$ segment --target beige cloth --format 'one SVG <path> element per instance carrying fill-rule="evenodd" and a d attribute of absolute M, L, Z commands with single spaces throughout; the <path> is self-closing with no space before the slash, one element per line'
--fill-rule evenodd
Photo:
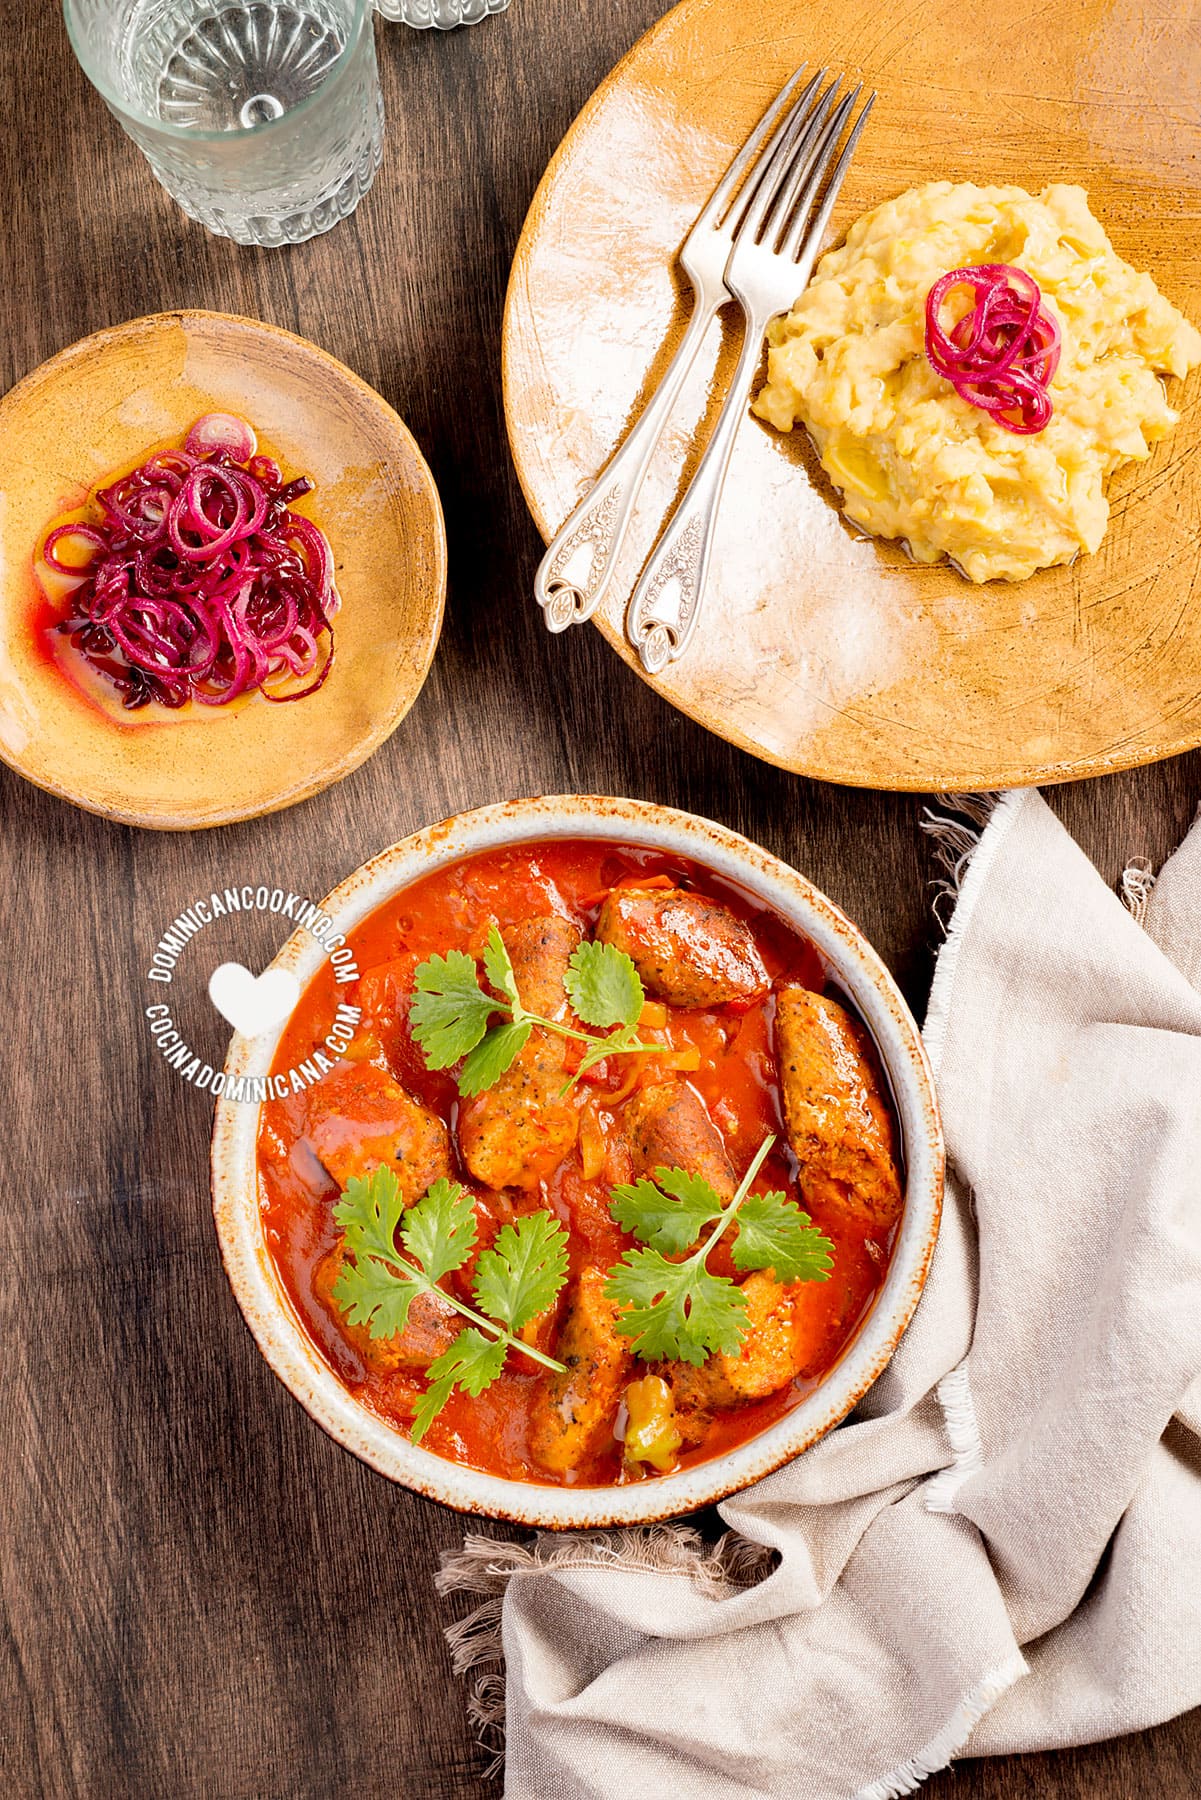
<path fill-rule="evenodd" d="M 1146 1728 L 1201 1701 L 1201 824 L 1165 868 L 1137 923 L 1033 791 L 1003 797 L 972 856 L 934 982 L 926 1034 L 943 1108 L 950 1164 L 948 1204 L 930 1277 L 915 1320 L 888 1368 L 850 1421 L 813 1450 L 720 1508 L 731 1533 L 715 1554 L 679 1528 L 595 1538 L 543 1537 L 532 1551 L 475 1539 L 442 1581 L 486 1596 L 453 1636 L 462 1666 L 486 1663 L 502 1607 L 510 1800 L 734 1800 L 735 1796 L 878 1800 L 909 1792 L 954 1755 L 1030 1751 Z M 747 1583 L 765 1549 L 779 1553 L 773 1573 Z"/>

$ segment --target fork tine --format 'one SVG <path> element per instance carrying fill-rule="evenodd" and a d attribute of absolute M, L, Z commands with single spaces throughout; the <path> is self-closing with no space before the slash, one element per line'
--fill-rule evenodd
<path fill-rule="evenodd" d="M 782 116 L 808 65 L 802 63 L 768 105 L 756 127 L 732 161 L 696 220 L 696 227 L 703 228 L 718 224 L 742 177 L 757 155 L 762 144 Z"/>
<path fill-rule="evenodd" d="M 735 233 L 742 231 L 749 215 L 761 193 L 766 193 L 765 205 L 779 177 L 777 172 L 786 165 L 789 149 L 809 117 L 814 95 L 825 76 L 825 70 L 819 70 L 789 107 L 762 148 L 755 164 L 743 184 L 723 223 L 724 227 Z"/>
<path fill-rule="evenodd" d="M 818 211 L 811 221 L 806 224 L 806 216 L 816 195 L 825 166 L 841 132 L 841 125 L 829 144 L 823 161 L 807 185 L 797 216 L 780 245 L 780 254 L 794 258 L 803 263 L 806 282 L 816 256 L 820 242 L 860 136 L 877 97 L 873 90 L 863 107 L 829 179 L 824 198 Z M 862 89 L 861 84 L 849 98 L 851 108 Z"/>
<path fill-rule="evenodd" d="M 746 240 L 757 239 L 764 218 L 781 185 L 788 177 L 798 154 L 807 154 L 807 149 L 829 111 L 838 83 L 834 82 L 817 100 L 812 110 L 798 111 L 801 102 L 762 160 L 762 170 L 748 205 L 736 227 L 736 237 Z M 806 90 L 800 101 L 806 101 L 826 77 L 823 69 Z"/>
<path fill-rule="evenodd" d="M 821 119 L 815 118 L 815 129 L 807 134 L 807 145 L 801 146 L 764 222 L 760 238 L 764 247 L 774 251 L 779 248 L 795 209 L 803 216 L 807 206 L 798 203 L 801 196 L 806 196 L 811 204 L 813 190 L 832 159 L 832 147 L 837 145 L 858 91 L 838 97 L 837 91 L 842 79 L 839 75 L 823 97 L 828 103 Z M 828 112 L 836 97 L 839 101 L 831 117 Z"/>

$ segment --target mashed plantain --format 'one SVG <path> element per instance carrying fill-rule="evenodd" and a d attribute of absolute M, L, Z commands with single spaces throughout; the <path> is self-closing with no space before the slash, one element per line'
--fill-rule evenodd
<path fill-rule="evenodd" d="M 1179 419 L 1166 401 L 1159 373 L 1183 376 L 1201 361 L 1201 334 L 1160 294 L 1150 276 L 1136 272 L 1116 255 L 1079 186 L 1052 185 L 1036 198 L 1018 188 L 935 182 L 907 192 L 858 219 L 842 247 L 826 255 L 790 314 L 771 325 L 767 381 L 754 402 L 755 413 L 783 432 L 804 423 L 851 520 L 871 534 L 905 540 L 914 559 L 930 563 L 946 555 L 971 581 L 1016 580 L 1099 547 L 1109 518 L 1104 479 L 1123 464 L 1144 459 Z M 1050 390 L 1053 418 L 1037 435 L 1016 436 L 965 400 L 931 368 L 924 351 L 925 295 L 943 272 L 979 263 L 1015 264 L 1033 276 L 1062 331 L 1062 356 Z"/>

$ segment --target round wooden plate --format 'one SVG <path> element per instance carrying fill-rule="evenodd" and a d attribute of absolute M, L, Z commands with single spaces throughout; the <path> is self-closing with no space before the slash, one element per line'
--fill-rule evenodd
<path fill-rule="evenodd" d="M 379 746 L 403 718 L 422 686 L 438 638 L 444 603 L 446 560 L 444 524 L 433 478 L 404 423 L 377 394 L 341 364 L 305 340 L 259 322 L 207 312 L 179 312 L 138 319 L 91 336 L 44 363 L 0 402 L 0 755 L 30 780 L 77 805 L 122 821 L 164 829 L 198 828 L 253 817 L 296 803 L 347 775 Z M 294 704 L 270 704 L 257 695 L 227 708 L 150 709 L 116 722 L 76 688 L 46 654 L 38 617 L 32 557 L 50 519 L 81 502 L 97 481 L 161 443 L 180 440 L 196 417 L 211 409 L 247 416 L 270 452 L 317 484 L 311 500 L 300 503 L 330 538 L 343 605 L 335 623 L 336 664 L 320 691 Z"/>
<path fill-rule="evenodd" d="M 856 0 L 833 8 L 802 0 L 686 0 L 636 45 L 579 115 L 538 188 L 515 257 L 505 319 L 505 400 L 514 459 L 535 520 L 549 539 L 603 466 L 662 373 L 687 313 L 673 257 L 717 178 L 787 74 L 805 60 L 862 79 L 880 95 L 827 233 L 832 245 L 858 214 L 913 185 L 936 179 L 1018 184 L 1035 193 L 1052 181 L 1082 184 L 1121 256 L 1152 275 L 1168 298 L 1201 324 L 1201 42 L 1137 0 L 1079 0 L 1019 9 L 980 0 L 918 0 L 898 10 Z M 722 508 L 706 607 L 689 653 L 653 683 L 673 704 L 719 734 L 777 765 L 845 784 L 916 790 L 990 788 L 1071 779 L 1158 759 L 1201 743 L 1201 605 L 1193 602 L 1201 538 L 1201 374 L 1168 385 L 1182 422 L 1150 458 L 1110 482 L 1111 526 L 1098 554 L 1016 584 L 971 585 L 948 568 L 914 566 L 896 545 L 858 538 L 844 522 L 803 430 L 784 438 L 748 415 L 737 443 Z M 640 671 L 623 633 L 624 601 L 715 415 L 738 342 L 737 325 L 722 315 L 656 464 L 615 595 L 595 619 L 612 646 Z"/>

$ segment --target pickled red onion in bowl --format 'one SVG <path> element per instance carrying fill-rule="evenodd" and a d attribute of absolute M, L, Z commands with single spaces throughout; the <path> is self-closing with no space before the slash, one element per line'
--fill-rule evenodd
<path fill-rule="evenodd" d="M 339 606 L 330 545 L 319 528 L 291 508 L 314 485 L 305 475 L 286 481 L 277 461 L 257 453 L 257 437 L 247 422 L 230 414 L 210 413 L 193 423 L 182 447 L 154 451 L 129 473 L 94 491 L 92 515 L 51 529 L 40 548 L 43 562 L 69 590 L 68 615 L 54 626 L 132 711 L 153 702 L 176 709 L 190 701 L 217 707 L 256 690 L 273 703 L 301 699 L 320 689 L 335 658 L 332 620 Z"/>

